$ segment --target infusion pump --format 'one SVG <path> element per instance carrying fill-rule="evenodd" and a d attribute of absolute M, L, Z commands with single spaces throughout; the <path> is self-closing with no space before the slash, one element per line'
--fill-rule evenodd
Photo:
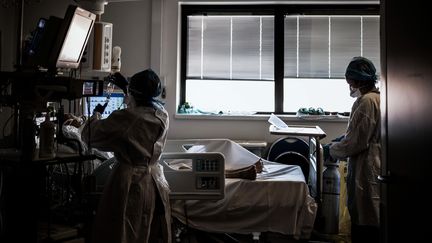
<path fill-rule="evenodd" d="M 224 168 L 225 158 L 221 153 L 207 152 L 209 153 L 196 153 L 174 152 L 172 153 L 162 153 L 159 163 L 163 166 L 165 178 L 168 182 L 171 191 L 170 194 L 170 199 L 197 200 L 202 200 L 206 199 L 211 200 L 216 200 L 224 198 L 225 184 L 225 166 Z M 178 168 L 178 164 L 186 164 L 190 165 Z M 177 168 L 178 169 L 173 168 L 175 163 Z"/>
<path fill-rule="evenodd" d="M 107 71 L 107 72 L 111 71 L 111 67 L 112 45 L 112 33 L 113 27 L 112 23 L 100 22 L 96 22 L 94 26 L 94 34 L 93 57 L 93 70 Z"/>
<path fill-rule="evenodd" d="M 85 53 L 83 56 L 84 61 L 81 63 L 84 74 L 91 76 L 100 73 L 106 73 L 111 72 L 112 50 L 112 46 L 113 24 L 111 23 L 97 21 L 94 25 L 94 31 L 92 32 L 87 45 Z"/>

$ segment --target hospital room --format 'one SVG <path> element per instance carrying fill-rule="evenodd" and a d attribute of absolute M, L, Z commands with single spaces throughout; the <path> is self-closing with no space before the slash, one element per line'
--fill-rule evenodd
<path fill-rule="evenodd" d="M 219 243 L 357 243 L 430 242 L 428 221 L 432 216 L 425 200 L 429 187 L 431 134 L 430 97 L 432 86 L 430 13 L 422 1 L 315 0 L 281 1 L 230 0 L 0 0 L 0 242 L 75 243 L 142 243 L 146 242 Z"/>

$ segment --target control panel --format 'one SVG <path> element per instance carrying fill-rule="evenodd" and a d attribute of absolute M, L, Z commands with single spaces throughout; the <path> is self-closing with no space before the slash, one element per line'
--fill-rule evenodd
<path fill-rule="evenodd" d="M 163 153 L 159 162 L 164 166 L 164 174 L 167 180 L 171 190 L 170 199 L 198 200 L 202 200 L 206 199 L 211 200 L 216 200 L 224 198 L 225 182 L 225 169 L 224 165 L 225 161 L 224 156 L 220 153 L 207 152 L 205 153 L 187 153 L 179 152 L 177 153 Z M 169 160 L 186 161 L 192 161 L 192 165 L 191 168 L 179 170 L 175 169 L 169 165 Z"/>
<path fill-rule="evenodd" d="M 219 171 L 219 167 L 220 165 L 218 160 L 216 159 L 196 159 L 195 168 L 196 171 L 199 172 L 215 172 Z"/>

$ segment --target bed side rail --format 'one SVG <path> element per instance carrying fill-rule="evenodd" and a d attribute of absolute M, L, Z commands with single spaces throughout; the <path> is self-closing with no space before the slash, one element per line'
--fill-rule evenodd
<path fill-rule="evenodd" d="M 310 141 L 309 145 L 310 153 L 310 166 L 309 183 L 310 193 L 312 197 L 316 198 L 318 192 L 317 187 L 323 184 L 317 181 L 321 179 L 321 177 L 317 175 L 317 171 L 322 171 L 322 169 L 318 170 L 317 166 L 322 166 L 323 164 L 323 151 L 321 143 L 320 145 L 319 143 L 320 149 L 319 149 L 321 156 L 319 156 L 321 159 L 321 163 L 317 163 L 317 153 L 316 155 L 317 149 L 317 142 L 315 138 L 311 138 Z"/>

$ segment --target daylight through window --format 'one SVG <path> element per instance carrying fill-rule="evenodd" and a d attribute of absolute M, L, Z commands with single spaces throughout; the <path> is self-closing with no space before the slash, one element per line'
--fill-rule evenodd
<path fill-rule="evenodd" d="M 277 18 L 278 11 L 263 14 L 258 11 L 236 9 L 235 13 L 214 10 L 206 12 L 205 8 L 195 13 L 185 12 L 182 29 L 183 33 L 182 64 L 181 101 L 189 103 L 199 110 L 213 112 L 267 112 L 294 113 L 301 107 L 321 107 L 326 111 L 348 112 L 354 100 L 350 96 L 344 76 L 346 65 L 355 56 L 364 56 L 373 61 L 379 74 L 380 61 L 379 32 L 379 16 L 370 12 L 351 14 L 345 14 L 340 10 L 332 14 L 292 14 L 287 9 L 281 18 Z M 283 53 L 283 59 L 277 59 L 277 53 Z"/>

